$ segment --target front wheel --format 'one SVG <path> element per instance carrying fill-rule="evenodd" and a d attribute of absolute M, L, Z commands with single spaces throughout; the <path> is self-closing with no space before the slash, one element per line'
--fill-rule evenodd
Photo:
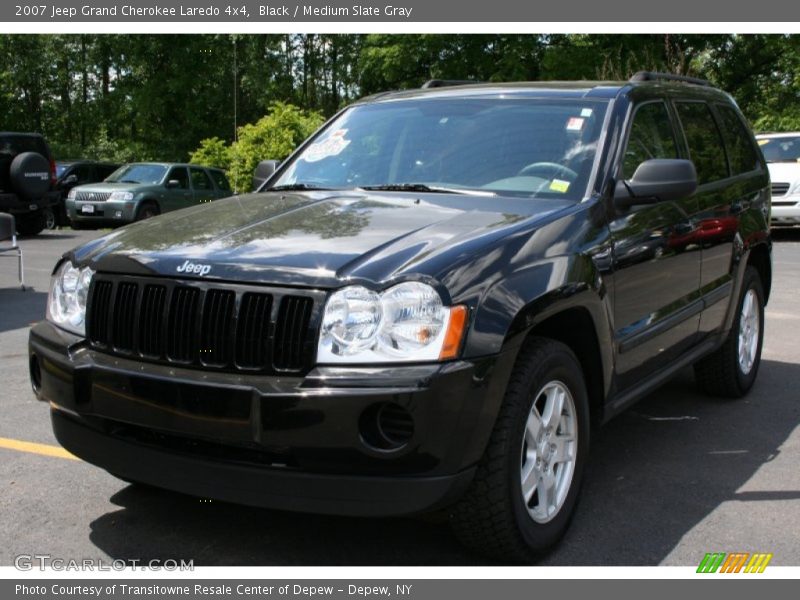
<path fill-rule="evenodd" d="M 451 524 L 456 534 L 464 544 L 480 552 L 516 562 L 529 563 L 559 540 L 567 529 L 576 504 L 589 445 L 589 414 L 588 397 L 580 363 L 570 349 L 560 342 L 543 338 L 530 338 L 520 353 L 489 443 L 470 488 L 451 513 Z"/>
<path fill-rule="evenodd" d="M 149 201 L 144 201 L 139 207 L 136 212 L 134 221 L 139 221 L 151 218 L 156 216 L 160 214 L 159 208 L 157 204 L 153 202 Z"/>
<path fill-rule="evenodd" d="M 764 292 L 759 273 L 754 267 L 748 266 L 744 274 L 741 293 L 737 304 L 736 315 L 730 332 L 724 344 L 712 354 L 702 359 L 694 366 L 696 382 L 700 391 L 713 396 L 735 398 L 743 397 L 752 387 L 756 378 L 760 364 L 764 329 Z"/>

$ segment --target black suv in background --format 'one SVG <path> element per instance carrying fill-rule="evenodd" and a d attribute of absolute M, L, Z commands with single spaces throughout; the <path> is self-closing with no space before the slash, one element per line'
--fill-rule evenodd
<path fill-rule="evenodd" d="M 59 203 L 46 213 L 47 228 L 51 229 L 58 225 L 65 225 L 69 223 L 65 206 L 65 200 L 71 189 L 79 185 L 100 182 L 113 173 L 121 165 L 87 160 L 56 161 L 56 174 L 57 178 L 56 187 L 60 194 Z"/>
<path fill-rule="evenodd" d="M 59 202 L 59 193 L 55 190 L 56 176 L 55 163 L 48 145 L 43 136 L 31 133 L 0 132 L 0 211 L 14 214 L 18 233 L 24 236 L 36 235 L 46 227 L 46 212 Z"/>
<path fill-rule="evenodd" d="M 29 350 L 31 381 L 37 397 L 48 402 L 55 436 L 70 452 L 124 479 L 206 497 L 289 510 L 369 516 L 445 511 L 461 541 L 512 561 L 530 561 L 562 537 L 575 507 L 594 429 L 691 364 L 698 384 L 708 394 L 738 399 L 751 389 L 758 373 L 771 279 L 770 186 L 766 163 L 732 97 L 697 80 L 642 72 L 628 82 L 439 85 L 367 98 L 341 111 L 282 164 L 265 163 L 259 174 L 272 170 L 259 192 L 181 210 L 123 228 L 65 254 L 56 266 L 46 319 L 31 329 Z"/>

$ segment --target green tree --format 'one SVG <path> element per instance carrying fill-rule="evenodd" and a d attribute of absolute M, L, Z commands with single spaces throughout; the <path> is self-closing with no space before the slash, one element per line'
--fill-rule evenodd
<path fill-rule="evenodd" d="M 324 117 L 319 112 L 303 110 L 293 105 L 277 102 L 270 106 L 270 113 L 255 123 L 242 126 L 238 131 L 238 140 L 231 145 L 229 152 L 230 160 L 229 177 L 235 190 L 241 192 L 250 191 L 252 175 L 256 166 L 261 160 L 270 159 L 283 160 L 305 139 L 323 123 Z"/>
<path fill-rule="evenodd" d="M 231 164 L 231 148 L 225 141 L 217 137 L 202 140 L 199 147 L 191 153 L 189 159 L 191 163 L 228 170 Z"/>

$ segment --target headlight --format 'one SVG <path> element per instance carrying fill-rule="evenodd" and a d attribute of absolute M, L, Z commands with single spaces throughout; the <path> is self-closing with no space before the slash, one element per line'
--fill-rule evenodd
<path fill-rule="evenodd" d="M 54 276 L 51 285 L 47 308 L 47 318 L 52 322 L 61 327 L 81 336 L 85 336 L 85 317 L 88 292 L 94 271 L 87 267 L 79 269 L 74 266 L 67 260 L 59 267 Z"/>
<path fill-rule="evenodd" d="M 113 191 L 108 198 L 109 201 L 129 201 L 133 200 L 134 196 L 133 192 L 119 191 Z"/>
<path fill-rule="evenodd" d="M 351 286 L 338 291 L 331 295 L 325 306 L 316 361 L 321 364 L 339 363 L 417 362 L 446 360 L 457 356 L 465 328 L 467 311 L 463 306 L 445 307 L 437 291 L 426 283 L 406 282 L 392 287 L 379 294 L 361 286 Z"/>
<path fill-rule="evenodd" d="M 77 194 L 77 188 L 73 187 L 73 188 L 69 190 L 67 197 L 69 199 L 73 200 L 76 198 Z"/>

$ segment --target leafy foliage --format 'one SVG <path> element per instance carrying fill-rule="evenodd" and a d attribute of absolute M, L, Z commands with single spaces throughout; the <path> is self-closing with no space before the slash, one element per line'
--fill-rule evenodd
<path fill-rule="evenodd" d="M 270 106 L 270 113 L 255 123 L 242 126 L 238 131 L 238 139 L 226 150 L 229 161 L 228 175 L 235 190 L 241 192 L 250 191 L 253 171 L 260 161 L 266 159 L 283 160 L 306 138 L 314 132 L 324 121 L 322 114 L 315 111 L 305 111 L 293 105 L 277 102 Z M 210 140 L 205 140 L 208 149 Z"/>
<path fill-rule="evenodd" d="M 215 167 L 227 170 L 230 168 L 231 160 L 231 154 L 229 145 L 217 136 L 205 139 L 200 142 L 200 146 L 189 155 L 189 162 L 195 164 L 211 167 Z"/>
<path fill-rule="evenodd" d="M 775 130 L 800 129 L 800 35 L 675 34 L 597 35 L 436 34 L 122 35 L 0 35 L 0 112 L 5 130 L 44 132 L 59 158 L 93 157 L 119 161 L 152 159 L 174 161 L 189 158 L 232 168 L 237 185 L 245 185 L 247 168 L 259 158 L 281 158 L 322 115 L 329 116 L 361 95 L 418 86 L 430 78 L 490 81 L 511 80 L 627 79 L 637 69 L 660 70 L 705 77 L 732 94 L 756 128 Z M 267 112 L 272 120 L 260 124 Z"/>

